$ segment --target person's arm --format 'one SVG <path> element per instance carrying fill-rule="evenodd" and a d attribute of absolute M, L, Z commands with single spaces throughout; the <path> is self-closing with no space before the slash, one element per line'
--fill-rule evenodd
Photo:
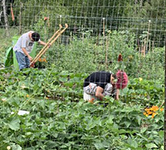
<path fill-rule="evenodd" d="M 103 99 L 104 95 L 102 94 L 103 92 L 103 87 L 102 89 L 99 85 L 96 90 L 95 96 L 101 100 Z"/>
<path fill-rule="evenodd" d="M 48 44 L 40 40 L 38 43 L 41 45 L 46 46 L 44 45 Z"/>
<path fill-rule="evenodd" d="M 120 92 L 118 88 L 116 91 L 115 99 L 118 100 L 119 100 L 119 96 Z"/>
<path fill-rule="evenodd" d="M 44 46 L 48 43 L 46 43 L 40 40 L 38 43 Z M 51 45 L 50 46 L 50 42 L 48 45 L 49 49 Z"/>
<path fill-rule="evenodd" d="M 30 61 L 34 60 L 33 59 L 28 53 L 25 48 L 22 47 L 22 50 L 26 56 L 27 56 Z"/>

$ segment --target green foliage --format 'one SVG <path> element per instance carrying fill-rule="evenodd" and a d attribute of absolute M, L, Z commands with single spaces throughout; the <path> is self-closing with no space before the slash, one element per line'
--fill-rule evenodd
<path fill-rule="evenodd" d="M 123 94 L 124 98 L 123 101 L 128 102 L 134 103 L 149 107 L 149 106 L 154 105 L 161 105 L 162 102 L 164 98 L 164 85 L 161 81 L 157 80 L 148 80 L 140 78 L 131 79 L 130 77 L 130 83 L 129 83 L 127 88 L 125 90 L 124 88 Z"/>
<path fill-rule="evenodd" d="M 136 42 L 139 38 L 141 45 L 147 38 L 148 31 L 137 30 L 134 34 L 134 29 L 147 28 L 149 21 L 151 18 L 149 43 L 153 37 L 156 41 L 161 41 L 161 34 L 156 33 L 156 30 L 162 31 L 165 27 L 156 25 L 156 18 L 163 23 L 161 20 L 165 15 L 165 10 L 158 11 L 159 7 L 163 7 L 163 0 L 142 1 L 132 1 L 113 1 L 107 0 L 103 1 L 71 0 L 52 0 L 48 1 L 40 0 L 15 0 L 14 7 L 14 11 L 17 15 L 15 25 L 19 25 L 19 15 L 21 14 L 21 22 L 23 27 L 40 32 L 42 40 L 46 41 L 57 28 L 59 23 L 68 23 L 70 28 L 68 35 L 69 44 L 63 45 L 60 39 L 51 47 L 45 55 L 48 62 L 44 64 L 47 69 L 27 69 L 21 72 L 15 72 L 10 67 L 0 71 L 0 101 L 1 105 L 0 110 L 1 114 L 0 121 L 0 149 L 6 150 L 8 145 L 14 150 L 58 149 L 101 150 L 107 149 L 126 150 L 148 150 L 150 149 L 163 150 L 164 136 L 163 126 L 164 120 L 163 114 L 164 88 L 164 47 L 156 47 L 146 52 L 145 58 L 139 53 Z M 116 72 L 122 65 L 129 77 L 129 84 L 124 90 L 120 92 L 120 100 L 116 101 L 112 98 L 108 97 L 102 102 L 97 101 L 93 105 L 83 101 L 83 80 L 92 72 L 98 70 L 106 70 Z M 5 39 L 1 38 L 1 43 L 4 43 L 0 47 L 2 51 L 0 58 L 3 58 L 5 51 L 12 42 L 12 38 Z M 147 116 L 144 113 L 145 109 L 154 106 L 159 107 L 154 117 L 152 114 Z M 107 21 L 106 27 L 111 26 L 111 30 L 100 31 L 103 22 L 100 19 L 106 17 Z M 17 114 L 19 110 L 27 110 L 31 114 L 21 116 Z M 107 16 L 118 16 L 118 22 L 113 20 L 109 20 Z M 122 54 L 123 62 L 117 62 L 118 54 Z M 133 17 L 138 18 L 129 23 L 129 18 Z M 74 25 L 77 29 L 76 33 L 71 31 Z M 88 20 L 84 18 L 93 18 L 95 15 L 96 20 Z M 123 30 L 119 31 L 114 31 L 114 27 Z M 44 17 L 49 17 L 49 21 L 44 21 Z M 130 30 L 125 30 L 124 27 L 131 28 Z M 5 32 L 1 30 L 2 38 Z M 102 33 L 106 33 L 98 36 L 94 36 Z M 9 21 L 12 26 L 11 19 Z M 39 46 L 37 50 L 41 50 Z M 96 6 L 101 6 L 100 9 Z"/>
<path fill-rule="evenodd" d="M 156 149 L 162 149 L 164 136 L 163 127 L 164 118 L 163 117 L 163 111 L 158 110 L 157 114 L 152 119 L 151 115 L 147 117 L 143 114 L 145 107 L 150 107 L 156 105 L 161 107 L 161 102 L 165 99 L 160 95 L 164 95 L 164 89 L 160 81 L 146 80 L 137 78 L 131 79 L 127 88 L 123 91 L 121 91 L 120 100 L 117 101 L 107 96 L 104 101 L 97 101 L 93 104 L 88 103 L 83 100 L 82 90 L 83 80 L 89 74 L 81 73 L 73 73 L 66 71 L 59 72 L 55 66 L 53 66 L 48 69 L 41 70 L 35 69 L 27 69 L 21 72 L 15 72 L 9 69 L 5 69 L 0 72 L 0 102 L 2 107 L 0 109 L 1 113 L 0 122 L 1 131 L 0 132 L 0 148 L 5 150 L 8 145 L 13 149 L 26 149 L 24 150 L 35 149 L 88 149 L 100 150 L 107 149 L 116 149 L 121 150 L 132 149 L 138 150 L 155 148 Z M 30 112 L 30 114 L 21 116 L 17 114 L 19 110 L 25 110 Z"/>
<path fill-rule="evenodd" d="M 85 72 L 89 73 L 98 70 L 106 70 L 116 72 L 122 64 L 124 69 L 130 77 L 137 77 L 152 79 L 160 79 L 162 82 L 164 79 L 164 52 L 164 48 L 156 48 L 151 51 L 147 52 L 146 56 L 144 58 L 137 49 L 135 45 L 135 38 L 134 34 L 133 34 L 128 31 L 119 32 L 115 31 L 112 32 L 107 30 L 107 34 L 105 38 L 98 39 L 90 37 L 88 32 L 84 32 L 86 36 L 80 38 L 74 37 L 68 45 L 58 44 L 52 46 L 49 50 L 46 55 L 47 61 L 48 59 L 48 64 L 46 64 L 46 68 L 54 64 L 59 71 L 66 70 L 70 72 Z M 121 54 L 124 62 L 117 62 L 119 54 Z"/>

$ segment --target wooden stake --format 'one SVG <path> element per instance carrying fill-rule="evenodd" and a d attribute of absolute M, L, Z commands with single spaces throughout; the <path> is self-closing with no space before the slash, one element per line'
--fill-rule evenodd
<path fill-rule="evenodd" d="M 23 3 L 20 3 L 20 7 L 19 18 L 19 34 L 22 34 L 22 11 Z"/>
<path fill-rule="evenodd" d="M 15 19 L 12 6 L 12 2 L 10 5 L 11 7 L 11 11 L 12 21 L 16 20 Z"/>
<path fill-rule="evenodd" d="M 106 71 L 108 68 L 108 40 L 106 36 L 106 50 L 105 59 Z"/>
<path fill-rule="evenodd" d="M 154 41 L 152 41 L 152 52 L 154 52 Z"/>
<path fill-rule="evenodd" d="M 148 25 L 147 40 L 146 41 L 146 50 L 148 50 L 148 41 L 149 43 L 148 39 L 149 41 L 149 36 L 150 26 L 151 20 L 149 20 Z"/>

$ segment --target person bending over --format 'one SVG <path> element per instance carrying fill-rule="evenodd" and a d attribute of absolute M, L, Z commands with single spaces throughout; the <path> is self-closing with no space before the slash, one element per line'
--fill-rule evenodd
<path fill-rule="evenodd" d="M 40 40 L 40 35 L 37 33 L 33 31 L 28 31 L 30 32 L 25 33 L 19 37 L 18 41 L 16 43 L 13 48 L 13 49 L 15 52 L 17 61 L 19 65 L 19 69 L 21 70 L 25 68 L 29 68 L 30 66 L 30 62 L 31 62 L 33 58 L 30 55 L 31 52 L 33 48 L 34 44 L 34 42 L 38 42 L 40 44 L 45 46 L 46 44 L 46 43 Z"/>
<path fill-rule="evenodd" d="M 122 89 L 126 87 L 128 82 L 128 77 L 126 73 L 122 71 L 119 70 L 116 74 L 116 75 L 110 72 L 102 71 L 100 71 L 94 72 L 87 77 L 84 81 L 83 90 L 84 91 L 83 96 L 84 100 L 89 101 L 96 99 L 102 100 L 105 96 L 111 96 L 115 98 L 117 101 L 119 98 L 119 89 Z"/>

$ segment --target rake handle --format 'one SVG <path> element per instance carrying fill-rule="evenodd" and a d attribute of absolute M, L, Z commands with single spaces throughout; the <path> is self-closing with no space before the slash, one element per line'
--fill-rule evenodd
<path fill-rule="evenodd" d="M 53 38 L 54 36 L 51 38 L 51 40 L 49 40 L 49 42 L 46 44 L 46 46 L 39 52 L 39 54 L 35 57 L 35 59 L 30 63 L 30 65 L 34 64 L 35 62 L 38 61 L 39 58 L 48 50 L 49 47 L 48 47 L 48 44 L 52 45 L 57 39 L 68 28 L 68 25 L 67 24 L 65 24 L 65 28 L 63 30 L 60 31 L 61 28 L 59 29 L 58 33 L 59 32 L 58 35 L 54 39 Z M 50 43 L 51 40 L 53 41 Z M 57 32 L 56 33 L 57 33 Z M 53 40 L 52 39 L 53 39 Z"/>
<path fill-rule="evenodd" d="M 59 30 L 57 30 L 54 34 L 49 40 L 46 44 L 42 49 L 36 56 L 32 61 L 30 64 L 30 66 L 36 62 L 38 57 L 41 55 L 39 54 L 43 52 L 42 51 L 46 48 L 47 48 L 51 41 L 60 31 L 62 27 L 62 25 L 58 25 L 60 26 Z"/>

